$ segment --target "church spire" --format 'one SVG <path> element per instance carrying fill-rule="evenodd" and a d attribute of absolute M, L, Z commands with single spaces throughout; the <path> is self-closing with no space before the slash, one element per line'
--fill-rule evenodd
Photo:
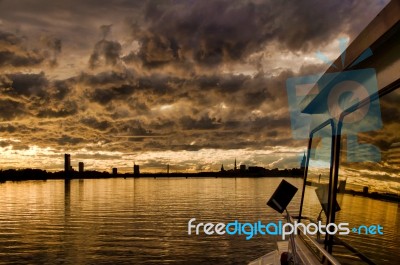
<path fill-rule="evenodd" d="M 238 170 L 237 169 L 237 166 L 236 159 L 235 157 L 234 166 L 234 171 Z"/>

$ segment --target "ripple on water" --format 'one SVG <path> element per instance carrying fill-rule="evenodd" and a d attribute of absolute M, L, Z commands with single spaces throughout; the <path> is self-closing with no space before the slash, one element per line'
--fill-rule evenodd
<path fill-rule="evenodd" d="M 62 181 L 49 181 L 7 182 L 0 185 L 1 202 L 0 211 L 0 264 L 52 264 L 56 263 L 69 264 L 114 264 L 243 264 L 274 249 L 277 238 L 272 236 L 257 236 L 249 241 L 243 236 L 187 235 L 187 223 L 190 218 L 197 218 L 196 222 L 229 222 L 235 220 L 243 222 L 255 222 L 261 219 L 264 223 L 281 220 L 281 216 L 266 207 L 265 203 L 279 182 L 280 178 L 240 179 L 229 178 L 225 179 L 141 179 L 72 180 L 68 186 Z M 366 238 L 356 235 L 350 235 L 345 239 L 378 258 L 378 262 L 399 261 L 400 255 L 396 250 L 400 248 L 400 244 L 398 239 L 399 211 L 396 205 L 357 197 L 339 197 L 342 210 L 338 217 L 355 225 L 364 222 L 379 222 L 385 225 L 385 236 Z M 288 208 L 294 213 L 298 207 L 299 192 L 294 202 Z M 300 185 L 301 179 L 289 179 L 293 184 Z M 374 213 L 372 209 L 380 209 L 380 214 Z"/>

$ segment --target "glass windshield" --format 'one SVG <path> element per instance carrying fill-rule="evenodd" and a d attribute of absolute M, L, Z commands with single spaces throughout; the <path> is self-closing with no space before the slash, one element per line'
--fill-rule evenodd
<path fill-rule="evenodd" d="M 318 223 L 320 220 L 322 224 L 325 224 L 327 220 L 328 195 L 331 163 L 332 139 L 332 127 L 330 123 L 313 134 L 308 167 L 302 212 L 302 218 L 301 222 L 307 225 L 311 223 Z M 318 233 L 310 236 L 318 242 L 321 243 L 325 240 L 325 236 Z M 316 254 L 320 254 L 312 244 L 304 238 L 309 247 L 314 250 Z"/>
<path fill-rule="evenodd" d="M 338 236 L 339 239 L 347 243 L 377 264 L 396 264 L 400 258 L 398 250 L 400 246 L 400 241 L 397 237 L 400 225 L 400 210 L 399 205 L 400 183 L 400 125 L 398 121 L 400 114 L 399 104 L 400 100 L 400 88 L 379 99 L 381 112 L 382 126 L 376 131 L 343 134 L 341 138 L 341 152 L 340 157 L 339 180 L 342 184 L 337 197 L 341 210 L 336 217 L 336 223 L 348 222 L 352 231 L 349 235 Z M 333 253 L 340 261 L 349 263 L 349 255 L 342 246 L 336 245 Z M 350 264 L 356 264 L 352 256 Z M 370 227 L 376 228 L 370 231 Z"/>

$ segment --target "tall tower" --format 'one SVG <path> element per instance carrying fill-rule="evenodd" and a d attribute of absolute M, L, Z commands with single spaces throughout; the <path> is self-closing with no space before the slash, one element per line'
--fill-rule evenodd
<path fill-rule="evenodd" d="M 169 164 L 167 164 L 167 174 L 169 174 L 169 170 L 170 170 Z"/>
<path fill-rule="evenodd" d="M 83 173 L 84 171 L 84 162 L 79 162 L 79 173 Z"/>
<path fill-rule="evenodd" d="M 221 166 L 221 172 L 224 172 L 225 170 L 223 164 Z"/>
<path fill-rule="evenodd" d="M 140 170 L 139 165 L 134 164 L 134 176 L 139 176 L 140 174 Z"/>
<path fill-rule="evenodd" d="M 237 164 L 236 159 L 235 157 L 234 166 L 234 171 L 237 171 Z"/>
<path fill-rule="evenodd" d="M 65 172 L 69 172 L 71 169 L 71 163 L 70 154 L 65 154 L 64 157 L 64 170 Z"/>

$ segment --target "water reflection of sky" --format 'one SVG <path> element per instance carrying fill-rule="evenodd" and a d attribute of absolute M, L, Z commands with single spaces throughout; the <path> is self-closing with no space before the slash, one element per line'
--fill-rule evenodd
<path fill-rule="evenodd" d="M 110 262 L 124 264 L 139 264 L 145 261 L 152 263 L 161 262 L 165 264 L 187 263 L 189 261 L 193 264 L 222 264 L 245 263 L 275 248 L 276 237 L 258 236 L 248 241 L 242 236 L 209 236 L 201 235 L 197 237 L 187 235 L 187 221 L 192 218 L 205 222 L 229 222 L 235 220 L 246 222 L 262 221 L 267 222 L 282 220 L 282 216 L 267 207 L 265 203 L 279 183 L 282 178 L 262 178 L 256 179 L 244 178 L 154 179 L 147 178 L 133 179 L 117 179 L 96 180 L 44 181 L 8 182 L 0 184 L 0 192 L 2 200 L 0 207 L 0 264 L 19 263 L 27 260 L 31 263 L 43 264 L 48 263 L 81 264 L 89 262 L 95 263 Z M 338 198 L 342 208 L 339 216 L 352 224 L 363 222 L 374 223 L 378 222 L 385 226 L 385 236 L 372 239 L 375 248 L 368 247 L 368 253 L 381 259 L 396 261 L 399 257 L 397 252 L 389 253 L 394 248 L 400 248 L 399 242 L 395 237 L 398 233 L 399 212 L 396 204 L 350 196 Z M 294 214 L 298 211 L 301 192 L 297 192 L 293 201 L 289 205 L 289 211 Z M 303 184 L 301 179 L 287 178 L 289 182 L 299 187 Z M 366 238 L 348 237 L 362 246 Z M 315 195 L 311 194 L 309 202 L 318 208 Z"/>

